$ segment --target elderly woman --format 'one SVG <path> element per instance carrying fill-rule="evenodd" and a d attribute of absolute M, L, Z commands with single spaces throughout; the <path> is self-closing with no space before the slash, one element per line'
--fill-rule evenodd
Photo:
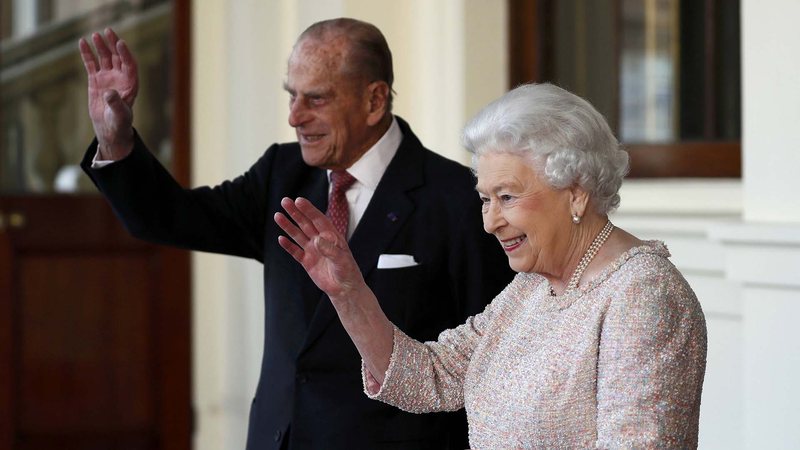
<path fill-rule="evenodd" d="M 279 212 L 274 218 L 291 239 L 279 237 L 280 245 L 296 259 L 327 294 L 362 357 L 365 389 L 368 396 L 413 412 L 467 409 L 470 443 L 476 448 L 586 448 L 651 447 L 684 448 L 697 446 L 700 399 L 706 360 L 706 329 L 702 310 L 690 286 L 668 259 L 670 254 L 662 242 L 640 240 L 609 222 L 608 213 L 619 205 L 618 191 L 629 161 L 603 118 L 588 102 L 551 84 L 519 86 L 483 109 L 465 128 L 463 140 L 473 155 L 486 232 L 495 235 L 517 276 L 484 311 L 457 328 L 443 332 L 436 342 L 418 343 L 393 326 L 381 310 L 379 302 L 365 284 L 343 238 L 325 216 L 304 199 L 284 199 L 282 204 L 291 219 Z"/>

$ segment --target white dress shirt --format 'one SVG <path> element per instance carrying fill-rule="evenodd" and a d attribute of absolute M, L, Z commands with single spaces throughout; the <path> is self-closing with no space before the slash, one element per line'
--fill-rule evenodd
<path fill-rule="evenodd" d="M 403 138 L 402 132 L 395 118 L 393 118 L 391 126 L 381 138 L 357 161 L 346 171 L 357 180 L 345 193 L 349 208 L 349 214 L 347 238 L 351 237 L 358 223 L 362 217 L 376 189 L 378 184 L 392 159 L 395 155 Z M 328 170 L 329 190 L 330 194 L 330 170 Z"/>

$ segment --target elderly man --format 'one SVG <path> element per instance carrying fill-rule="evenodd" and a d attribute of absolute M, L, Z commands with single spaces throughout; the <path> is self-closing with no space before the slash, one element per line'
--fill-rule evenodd
<path fill-rule="evenodd" d="M 349 242 L 367 285 L 378 294 L 388 317 L 409 335 L 422 341 L 435 339 L 440 331 L 458 324 L 481 310 L 513 276 L 496 242 L 482 231 L 479 201 L 471 171 L 424 148 L 405 121 L 391 114 L 393 71 L 389 47 L 377 27 L 352 19 L 338 19 L 315 23 L 299 37 L 290 56 L 285 87 L 290 96 L 289 124 L 296 129 L 297 143 L 270 146 L 245 174 L 214 187 L 182 189 L 151 154 L 134 130 L 131 110 L 138 88 L 135 58 L 111 29 L 92 36 L 93 46 L 81 39 L 79 46 L 88 75 L 89 109 L 96 136 L 81 164 L 132 234 L 148 241 L 256 259 L 264 264 L 265 337 L 261 376 L 251 407 L 247 449 L 462 449 L 467 445 L 464 413 L 410 414 L 368 399 L 363 393 L 359 354 L 340 324 L 330 303 L 302 269 L 278 245 L 279 230 L 272 219 L 283 197 L 305 197 L 327 214 Z"/>

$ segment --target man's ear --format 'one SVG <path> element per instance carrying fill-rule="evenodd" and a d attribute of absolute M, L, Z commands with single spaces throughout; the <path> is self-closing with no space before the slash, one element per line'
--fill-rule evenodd
<path fill-rule="evenodd" d="M 584 217 L 589 200 L 589 193 L 575 183 L 574 185 L 569 188 L 570 194 L 570 212 L 573 217 L 583 218 Z"/>
<path fill-rule="evenodd" d="M 389 85 L 383 81 L 376 81 L 371 83 L 367 87 L 367 102 L 366 106 L 368 110 L 367 122 L 369 126 L 373 126 L 377 124 L 385 117 L 388 107 Z"/>

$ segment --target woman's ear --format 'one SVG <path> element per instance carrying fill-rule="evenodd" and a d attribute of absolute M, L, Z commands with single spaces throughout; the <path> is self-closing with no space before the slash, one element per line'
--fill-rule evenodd
<path fill-rule="evenodd" d="M 385 116 L 387 112 L 388 106 L 389 85 L 383 81 L 376 81 L 371 83 L 367 87 L 367 106 L 368 112 L 367 121 L 369 126 L 373 126 L 379 123 Z"/>
<path fill-rule="evenodd" d="M 577 223 L 584 217 L 589 201 L 589 193 L 576 184 L 569 188 L 570 194 L 570 212 L 572 215 L 574 223 L 576 217 L 578 218 Z"/>

